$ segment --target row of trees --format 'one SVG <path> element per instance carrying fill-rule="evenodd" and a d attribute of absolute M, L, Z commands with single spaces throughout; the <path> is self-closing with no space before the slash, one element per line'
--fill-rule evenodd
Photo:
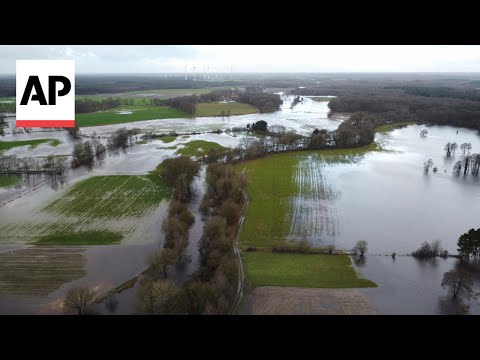
<path fill-rule="evenodd" d="M 459 175 L 463 167 L 463 172 L 465 176 L 469 171 L 470 171 L 472 175 L 478 176 L 480 171 L 480 154 L 471 154 L 473 155 L 468 155 L 462 160 L 464 161 L 457 161 L 454 165 L 453 169 L 456 174 Z"/>
<path fill-rule="evenodd" d="M 144 312 L 152 314 L 224 314 L 228 312 L 235 295 L 235 289 L 237 282 L 237 268 L 233 251 L 233 244 L 236 226 L 240 216 L 241 206 L 244 201 L 243 190 L 246 184 L 245 174 L 236 174 L 230 165 L 216 164 L 210 164 L 207 170 L 207 192 L 202 202 L 202 210 L 211 217 L 205 224 L 199 248 L 200 254 L 200 267 L 183 287 L 179 287 L 166 278 L 168 274 L 168 267 L 177 262 L 167 246 L 152 259 L 157 274 L 163 278 L 151 278 L 141 287 L 140 294 Z M 181 160 L 182 164 L 172 165 L 175 159 L 169 159 L 172 164 L 166 164 L 162 172 L 169 182 L 176 178 L 182 178 L 181 172 L 192 179 L 192 165 L 187 165 L 185 160 Z M 171 205 L 169 218 L 175 218 L 179 221 L 191 221 L 182 202 L 174 200 Z M 176 229 L 177 234 L 181 231 L 179 226 L 172 226 L 171 229 Z M 183 192 L 179 192 L 178 197 L 183 197 Z M 176 169 L 185 168 L 184 172 Z"/>
<path fill-rule="evenodd" d="M 207 102 L 215 102 L 225 100 L 231 100 L 252 105 L 262 113 L 277 111 L 282 103 L 282 101 L 279 95 L 261 92 L 253 92 L 234 90 L 219 90 L 204 94 L 171 98 L 164 101 L 166 105 L 177 109 L 189 114 L 194 115 L 196 108 L 196 104 Z"/>
<path fill-rule="evenodd" d="M 184 290 L 176 286 L 174 282 L 168 279 L 168 269 L 172 266 L 184 264 L 189 260 L 185 254 L 188 243 L 189 228 L 194 223 L 194 218 L 187 206 L 191 196 L 190 185 L 199 170 L 199 165 L 189 157 L 181 156 L 181 157 L 166 159 L 162 164 L 161 175 L 174 190 L 173 199 L 170 205 L 168 216 L 161 225 L 165 235 L 164 247 L 152 256 L 150 262 L 150 271 L 147 273 L 139 292 L 143 312 L 150 314 L 186 314 L 188 306 Z"/>
<path fill-rule="evenodd" d="M 233 248 L 234 244 L 237 226 L 245 199 L 244 193 L 247 183 L 246 173 L 236 173 L 231 165 L 225 164 L 213 163 L 208 166 L 206 179 L 207 187 L 207 192 L 202 203 L 202 209 L 205 213 L 210 215 L 210 219 L 206 222 L 200 244 L 200 267 L 189 282 L 188 287 L 192 296 L 191 311 L 196 314 L 227 314 L 235 297 L 235 291 L 238 280 L 238 271 Z"/>
<path fill-rule="evenodd" d="M 443 257 L 447 257 L 448 255 L 448 251 L 441 248 L 441 241 L 437 239 L 438 240 L 433 240 L 430 244 L 426 241 L 421 244 L 420 248 L 415 251 L 411 253 L 412 256 L 420 259 L 434 258 L 438 256 Z"/>
<path fill-rule="evenodd" d="M 445 145 L 444 149 L 446 153 L 446 157 L 454 156 L 456 151 L 458 148 L 458 146 L 456 142 L 451 143 L 449 142 Z M 459 146 L 462 151 L 462 156 L 469 155 L 472 148 L 472 147 L 471 143 L 463 143 Z"/>
<path fill-rule="evenodd" d="M 50 155 L 43 158 L 35 158 L 29 157 L 23 158 L 19 158 L 15 155 L 8 156 L 0 156 L 0 173 L 4 174 L 27 173 L 25 174 L 34 173 L 39 173 L 44 172 L 62 174 L 67 171 L 68 167 L 67 161 L 68 161 L 67 157 Z"/>

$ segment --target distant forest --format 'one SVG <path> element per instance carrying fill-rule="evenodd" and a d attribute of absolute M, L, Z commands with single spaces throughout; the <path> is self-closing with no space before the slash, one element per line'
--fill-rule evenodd
<path fill-rule="evenodd" d="M 420 85 L 414 85 L 410 82 L 393 85 L 387 82 L 349 81 L 344 84 L 332 83 L 303 88 L 297 88 L 291 91 L 291 94 L 313 96 L 336 95 L 337 97 L 328 103 L 332 112 L 363 112 L 368 114 L 375 115 L 378 123 L 383 123 L 401 121 L 417 121 L 431 124 L 456 126 L 480 130 L 480 91 L 472 86 L 473 81 L 466 81 L 462 79 L 452 79 L 443 83 L 437 80 L 432 83 L 425 82 Z M 443 86 L 451 83 L 455 86 Z"/>
<path fill-rule="evenodd" d="M 170 78 L 165 78 L 160 76 L 136 75 L 77 75 L 76 78 L 75 90 L 77 95 L 88 95 L 114 93 L 160 89 L 193 89 L 210 87 L 229 86 L 241 86 L 245 83 L 237 80 L 215 81 L 211 80 L 207 81 L 200 80 L 196 81 L 192 79 L 186 80 L 182 77 Z M 15 76 L 5 76 L 0 78 L 0 97 L 12 97 L 16 95 Z"/>

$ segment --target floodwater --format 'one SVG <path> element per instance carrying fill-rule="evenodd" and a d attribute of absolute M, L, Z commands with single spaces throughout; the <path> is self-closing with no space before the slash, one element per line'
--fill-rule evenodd
<path fill-rule="evenodd" d="M 71 170 L 64 176 L 54 177 L 47 175 L 23 176 L 20 182 L 11 187 L 0 188 L 0 223 L 27 220 L 47 204 L 78 181 L 97 175 L 135 175 L 145 174 L 152 170 L 165 159 L 174 156 L 176 151 L 192 140 L 214 141 L 225 147 L 234 147 L 238 145 L 242 136 L 236 133 L 208 134 L 204 133 L 186 137 L 179 137 L 173 142 L 165 143 L 160 140 L 149 141 L 145 144 L 130 147 L 125 150 L 108 151 L 101 161 L 96 161 L 92 168 L 81 167 Z M 43 314 L 54 314 L 62 312 L 59 306 L 62 298 L 69 289 L 79 286 L 89 286 L 100 292 L 113 288 L 138 275 L 147 267 L 150 255 L 163 246 L 162 222 L 167 213 L 168 203 L 163 203 L 155 213 L 156 218 L 144 225 L 143 241 L 136 243 L 125 241 L 122 245 L 76 247 L 84 260 L 86 275 L 64 284 L 58 284 L 58 288 L 45 296 L 0 293 L 0 313 Z M 152 120 L 114 125 L 82 128 L 82 134 L 100 136 L 102 141 L 118 128 L 124 127 L 164 133 L 174 131 L 180 133 L 203 132 L 243 127 L 250 123 L 265 119 L 269 125 L 282 125 L 291 130 L 307 134 L 317 128 L 335 129 L 347 116 L 341 115 L 328 118 L 327 102 L 315 102 L 308 98 L 291 109 L 292 96 L 284 96 L 284 103 L 281 110 L 271 114 L 252 114 L 242 116 Z M 83 140 L 73 140 L 64 129 L 34 129 L 29 133 L 13 133 L 15 117 L 7 117 L 8 126 L 1 140 L 6 141 L 41 139 L 58 139 L 62 143 L 55 147 L 43 143 L 32 149 L 28 146 L 12 148 L 2 154 L 22 157 L 40 157 L 50 155 L 71 155 L 74 145 Z M 172 276 L 181 285 L 198 267 L 198 244 L 203 231 L 204 220 L 199 210 L 199 205 L 205 191 L 205 167 L 201 168 L 199 176 L 192 186 L 194 194 L 190 209 L 196 218 L 191 230 L 187 253 L 191 261 L 181 268 L 173 269 Z M 138 289 L 137 285 L 116 295 L 118 306 L 115 313 L 124 314 L 136 312 L 136 294 Z M 4 240 L 0 246 L 0 253 L 9 253 L 15 257 L 15 252 L 30 246 L 16 243 L 12 238 L 13 243 Z M 94 309 L 101 313 L 108 313 L 103 303 Z"/>
<path fill-rule="evenodd" d="M 380 314 L 404 314 L 411 315 L 424 314 L 428 315 L 439 314 L 480 314 L 480 302 L 478 296 L 460 301 L 452 301 L 451 296 L 441 285 L 443 274 L 456 266 L 459 260 L 454 258 L 440 259 L 418 260 L 409 256 L 398 256 L 394 259 L 390 256 L 366 256 L 364 264 L 356 265 L 357 270 L 364 276 L 377 283 L 378 288 L 361 289 L 367 296 Z M 480 264 L 472 260 L 468 270 L 473 274 L 473 289 L 477 294 L 480 290 Z M 469 309 L 464 311 L 463 304 L 469 305 Z"/>
<path fill-rule="evenodd" d="M 310 156 L 299 162 L 296 181 L 303 189 L 294 201 L 294 216 L 291 235 L 306 235 L 315 245 L 335 244 L 338 248 L 351 249 L 358 240 L 367 240 L 370 253 L 389 253 L 406 254 L 416 250 L 423 241 L 441 240 L 443 248 L 454 254 L 458 237 L 472 227 L 479 228 L 480 200 L 480 177 L 453 174 L 453 164 L 462 158 L 461 151 L 457 151 L 455 157 L 446 159 L 443 149 L 446 143 L 455 141 L 459 144 L 466 142 L 472 143 L 472 152 L 480 152 L 480 136 L 476 131 L 449 127 L 412 125 L 386 134 L 378 134 L 375 139 L 388 151 L 370 152 L 355 160 L 342 163 L 327 163 L 317 156 Z M 424 173 L 423 164 L 430 157 L 439 171 Z M 418 135 L 422 129 L 427 129 L 429 133 L 424 139 Z"/>
<path fill-rule="evenodd" d="M 472 143 L 472 153 L 480 153 L 480 136 L 477 131 L 445 126 L 434 126 L 413 125 L 385 134 L 378 134 L 375 139 L 386 151 L 368 153 L 342 163 L 326 162 L 320 157 L 308 155 L 299 161 L 294 179 L 301 190 L 292 200 L 292 224 L 290 232 L 290 238 L 306 238 L 316 245 L 335 244 L 338 249 L 351 249 L 358 240 L 367 240 L 369 256 L 365 256 L 365 263 L 354 263 L 357 270 L 365 277 L 377 283 L 379 287 L 363 290 L 381 314 L 480 314 L 480 299 L 475 297 L 465 302 L 470 308 L 466 312 L 460 303 L 453 302 L 441 285 L 443 274 L 456 266 L 458 260 L 454 258 L 427 260 L 418 260 L 409 256 L 398 256 L 393 260 L 389 253 L 408 254 L 417 249 L 423 241 L 441 240 L 441 246 L 452 254 L 457 254 L 456 244 L 459 236 L 472 228 L 480 228 L 480 178 L 469 174 L 457 176 L 453 172 L 453 164 L 462 159 L 462 152 L 457 150 L 455 156 L 446 159 L 444 149 L 446 142 Z M 474 278 L 474 292 L 480 292 L 480 265 L 472 261 L 470 268 Z M 439 171 L 424 173 L 423 163 L 430 157 Z M 419 134 L 424 128 L 429 134 L 423 139 Z"/>

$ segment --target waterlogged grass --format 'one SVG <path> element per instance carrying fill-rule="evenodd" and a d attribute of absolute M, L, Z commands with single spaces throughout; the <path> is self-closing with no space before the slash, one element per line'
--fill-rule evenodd
<path fill-rule="evenodd" d="M 329 102 L 334 98 L 328 97 L 324 97 L 319 96 L 315 97 L 310 97 L 313 101 L 320 102 Z"/>
<path fill-rule="evenodd" d="M 56 139 L 36 139 L 34 140 L 30 140 L 8 141 L 0 141 L 0 153 L 1 153 L 15 147 L 26 146 L 30 146 L 30 150 L 34 148 L 40 144 L 45 143 L 49 143 L 49 145 L 53 146 L 57 146 L 60 142 L 56 143 L 55 141 L 60 141 Z"/>
<path fill-rule="evenodd" d="M 165 143 L 170 143 L 176 140 L 178 138 L 175 136 L 165 136 L 163 137 L 157 138 L 161 141 Z"/>
<path fill-rule="evenodd" d="M 364 278 L 360 278 L 352 266 L 350 259 L 347 255 L 288 254 L 284 253 L 256 252 L 248 252 L 242 254 L 244 261 L 247 277 L 250 285 L 254 287 L 261 286 L 288 286 L 318 288 L 351 288 L 374 287 L 378 286 L 373 282 Z"/>
<path fill-rule="evenodd" d="M 170 190 L 162 178 L 153 175 L 137 176 L 119 175 L 121 176 L 98 176 L 87 179 L 75 185 L 65 194 L 60 198 L 54 201 L 45 208 L 45 211 L 52 213 L 61 214 L 64 216 L 78 216 L 87 217 L 92 219 L 120 219 L 127 216 L 140 217 L 153 208 L 170 195 Z"/>
<path fill-rule="evenodd" d="M 50 141 L 49 144 L 51 146 L 56 147 L 60 145 L 61 144 L 61 140 L 57 139 L 54 139 Z"/>
<path fill-rule="evenodd" d="M 0 243 L 15 244 L 26 243 L 79 245 L 80 244 L 106 244 L 117 243 L 121 240 L 137 243 L 145 240 L 145 227 L 157 221 L 166 204 L 165 202 L 170 196 L 170 189 L 166 184 L 163 179 L 156 175 L 128 176 L 99 176 L 86 179 L 72 186 L 43 208 L 26 214 L 23 218 L 9 219 L 0 219 Z"/>
<path fill-rule="evenodd" d="M 407 127 L 405 126 L 416 124 L 415 122 L 397 122 L 399 123 L 394 123 L 386 124 L 378 126 L 374 129 L 376 133 L 385 133 L 393 130 L 398 128 Z"/>
<path fill-rule="evenodd" d="M 240 103 L 220 103 L 216 102 L 214 103 L 200 103 L 196 105 L 196 109 L 195 116 L 199 117 L 206 116 L 221 116 L 222 109 L 226 114 L 229 110 L 231 115 L 241 115 L 254 113 L 258 112 L 256 108 L 248 104 Z"/>
<path fill-rule="evenodd" d="M 240 163 L 235 165 L 237 171 L 247 170 L 249 184 L 247 190 L 249 198 L 249 204 L 246 210 L 246 218 L 240 236 L 240 242 L 242 246 L 248 246 L 269 247 L 284 244 L 292 228 L 292 220 L 296 218 L 293 200 L 296 195 L 303 194 L 321 199 L 330 198 L 334 195 L 327 184 L 312 184 L 320 186 L 313 186 L 306 181 L 302 182 L 297 180 L 300 162 L 308 162 L 305 164 L 319 164 L 353 163 L 361 160 L 367 152 L 382 150 L 374 143 L 367 146 L 351 149 L 334 149 L 315 151 L 306 151 L 275 154 L 267 157 Z M 305 188 L 299 189 L 299 183 L 304 184 Z M 321 166 L 317 166 L 316 171 L 322 171 Z M 321 174 L 316 174 L 314 178 L 321 178 Z M 323 192 L 318 194 L 312 194 L 312 191 Z M 334 231 L 333 227 L 328 231 Z"/>
<path fill-rule="evenodd" d="M 76 124 L 81 127 L 89 126 L 106 125 L 123 123 L 148 120 L 172 118 L 184 118 L 189 116 L 183 112 L 166 106 L 145 106 L 133 105 L 131 106 L 120 106 L 100 112 L 80 114 L 76 114 Z M 132 112 L 130 113 L 121 113 L 123 112 Z"/>
<path fill-rule="evenodd" d="M 188 156 L 200 156 L 207 155 L 210 150 L 222 151 L 228 149 L 216 143 L 202 140 L 196 140 L 183 144 L 186 146 L 178 150 L 176 154 Z"/>
<path fill-rule="evenodd" d="M 19 182 L 20 181 L 20 177 L 16 176 L 12 176 L 0 175 L 0 188 L 3 187 L 9 187 L 13 186 Z"/>
<path fill-rule="evenodd" d="M 107 245 L 121 243 L 122 235 L 118 233 L 110 231 L 90 230 L 92 231 L 74 232 L 60 232 L 44 236 L 34 243 L 37 245 Z"/>

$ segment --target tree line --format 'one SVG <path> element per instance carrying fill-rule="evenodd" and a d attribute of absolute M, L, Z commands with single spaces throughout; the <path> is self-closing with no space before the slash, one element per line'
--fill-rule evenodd
<path fill-rule="evenodd" d="M 200 258 L 200 267 L 181 288 L 166 278 L 168 267 L 176 263 L 174 252 L 169 250 L 167 239 L 163 250 L 156 255 L 157 273 L 161 274 L 161 279 L 149 279 L 141 288 L 140 294 L 143 311 L 150 314 L 224 314 L 228 312 L 235 297 L 235 291 L 238 279 L 237 266 L 233 250 L 234 240 L 242 206 L 244 202 L 243 191 L 246 185 L 245 173 L 237 174 L 230 165 L 216 163 L 208 165 L 206 178 L 207 186 L 207 192 L 202 202 L 202 212 L 210 218 L 205 224 L 199 246 Z M 185 157 L 181 160 L 169 159 L 170 163 L 166 164 L 162 172 L 169 183 L 175 178 L 174 183 L 178 181 L 183 184 L 186 179 L 191 179 L 197 165 L 189 157 Z M 189 223 L 191 219 L 181 201 L 187 193 L 183 185 L 175 186 L 174 199 L 170 208 L 169 221 L 174 218 L 181 222 Z M 168 227 L 167 232 L 172 231 L 174 239 L 178 236 L 183 240 L 187 235 L 181 230 L 189 226 L 177 224 Z"/>
<path fill-rule="evenodd" d="M 219 90 L 208 93 L 189 96 L 176 97 L 165 100 L 166 105 L 184 112 L 191 115 L 195 113 L 197 103 L 216 102 L 224 100 L 232 100 L 241 103 L 245 103 L 251 105 L 256 108 L 262 113 L 277 111 L 282 103 L 282 101 L 279 95 L 261 92 L 253 92 L 234 90 Z"/>
<path fill-rule="evenodd" d="M 23 173 L 27 174 L 40 173 L 50 173 L 63 174 L 68 168 L 67 161 L 67 157 L 50 155 L 43 158 L 35 158 L 31 157 L 19 158 L 15 155 L 8 156 L 0 156 L 0 174 L 18 174 Z"/>

